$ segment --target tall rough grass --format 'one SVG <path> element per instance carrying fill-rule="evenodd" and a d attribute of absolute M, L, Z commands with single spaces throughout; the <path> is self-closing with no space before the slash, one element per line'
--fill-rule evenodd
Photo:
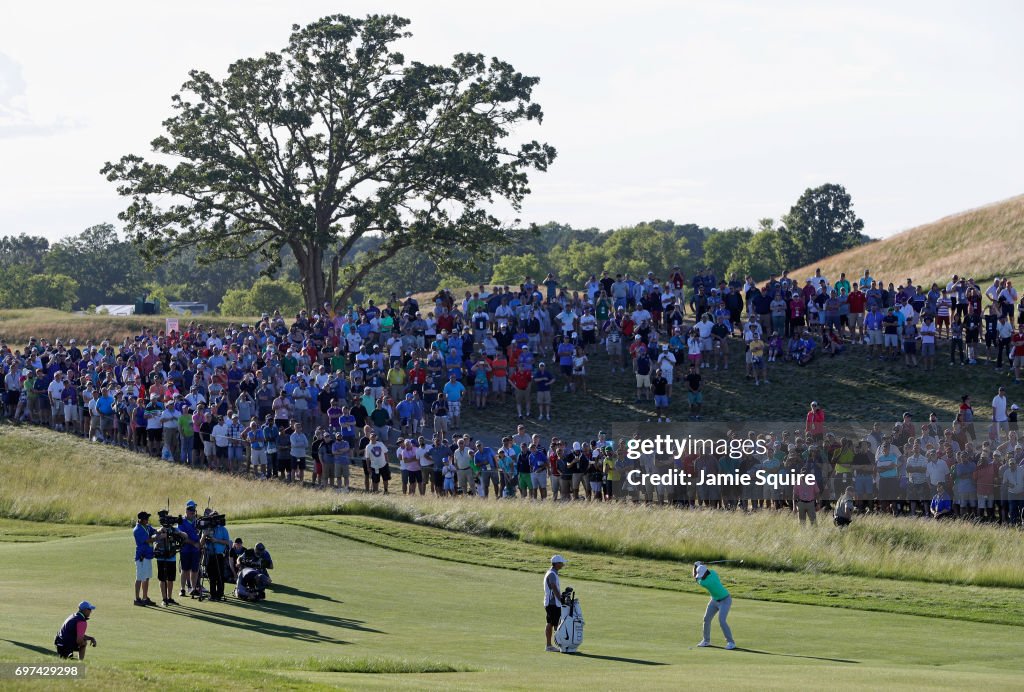
<path fill-rule="evenodd" d="M 192 498 L 202 507 L 208 503 L 238 519 L 316 513 L 330 513 L 334 507 L 334 497 L 293 486 L 259 482 L 187 469 L 120 449 L 95 444 L 38 429 L 3 426 L 0 430 L 0 516 L 35 521 L 87 524 L 123 525 L 132 522 L 140 509 L 154 513 L 169 502 L 173 514 L 183 512 L 185 502 Z"/>
<path fill-rule="evenodd" d="M 695 511 L 620 504 L 571 504 L 423 497 L 343 495 L 186 470 L 124 451 L 97 446 L 34 429 L 0 428 L 0 516 L 41 521 L 126 525 L 141 508 L 153 512 L 169 499 L 175 512 L 191 497 L 203 506 L 212 495 L 212 505 L 236 519 L 313 514 L 355 514 L 421 524 L 464 533 L 511 538 L 563 550 L 605 553 L 674 561 L 744 559 L 746 566 L 771 570 L 829 573 L 986 586 L 1024 587 L 1024 543 L 1019 532 L 986 526 L 879 517 L 860 518 L 843 532 L 826 523 L 804 530 L 789 513 L 764 512 L 753 514 Z"/>

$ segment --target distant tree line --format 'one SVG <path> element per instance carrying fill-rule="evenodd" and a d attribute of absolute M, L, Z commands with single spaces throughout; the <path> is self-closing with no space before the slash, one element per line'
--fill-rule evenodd
<path fill-rule="evenodd" d="M 613 273 L 666 276 L 676 264 L 688 275 L 703 267 L 712 267 L 718 275 L 753 276 L 756 280 L 814 261 L 868 241 L 845 188 L 830 184 L 807 190 L 778 224 L 772 219 L 761 219 L 756 228 L 719 229 L 663 220 L 647 221 L 609 231 L 579 229 L 553 222 L 511 233 L 507 246 L 480 260 L 478 254 L 449 247 L 442 270 L 432 256 L 410 246 L 368 272 L 351 298 L 356 302 L 387 299 L 390 295 L 477 284 L 519 284 L 527 275 L 538 279 L 554 272 L 566 286 L 583 285 L 590 275 L 606 269 Z M 137 246 L 111 224 L 99 224 L 55 243 L 29 234 L 0 237 L 0 308 L 50 307 L 69 311 L 104 304 L 134 303 L 140 297 L 158 298 L 163 306 L 174 300 L 201 302 L 226 314 L 248 315 L 276 309 L 297 310 L 304 305 L 297 263 L 286 250 L 280 266 L 267 278 L 267 262 L 254 255 L 237 259 L 211 259 L 193 248 L 171 256 L 149 271 Z M 381 238 L 366 236 L 353 246 L 342 262 L 355 264 L 377 252 Z"/>

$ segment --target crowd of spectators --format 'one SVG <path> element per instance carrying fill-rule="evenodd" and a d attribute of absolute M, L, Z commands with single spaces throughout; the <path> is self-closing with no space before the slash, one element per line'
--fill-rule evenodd
<path fill-rule="evenodd" d="M 836 501 L 849 481 L 860 509 L 929 514 L 922 503 L 952 487 L 951 513 L 1007 522 L 1018 516 L 1024 490 L 1019 464 L 1024 451 L 1016 442 L 1016 406 L 993 399 L 992 427 L 979 441 L 969 402 L 946 429 L 935 422 L 851 440 L 814 428 L 773 433 L 769 455 L 735 460 L 704 457 L 627 461 L 624 444 L 601 433 L 590 440 L 570 442 L 529 433 L 525 420 L 553 420 L 553 391 L 585 395 L 592 367 L 635 377 L 637 402 L 652 399 L 659 422 L 671 420 L 674 379 L 682 376 L 691 421 L 702 417 L 703 369 L 726 369 L 742 338 L 745 373 L 754 385 L 769 384 L 769 363 L 788 360 L 805 367 L 823 352 L 836 356 L 855 349 L 868 358 L 901 359 L 909 367 L 935 368 L 939 340 L 948 340 L 950 365 L 979 362 L 983 342 L 988 363 L 1019 375 L 1024 356 L 1024 321 L 1014 330 L 1014 307 L 1024 310 L 1010 281 L 996 281 L 984 292 L 970 279 L 953 278 L 946 287 L 884 284 L 869 273 L 852 283 L 842 274 L 834 284 L 818 272 L 801 283 L 784 274 L 759 285 L 750 280 L 719 281 L 706 269 L 687 281 L 677 266 L 667 278 L 593 275 L 580 290 L 567 290 L 552 274 L 537 283 L 528 277 L 519 287 L 478 288 L 458 298 L 443 290 L 424 308 L 413 298 L 345 308 L 328 305 L 287 320 L 278 312 L 223 330 L 192 322 L 180 332 L 144 332 L 120 343 L 32 340 L 22 349 L 1 343 L 3 415 L 198 467 L 346 491 L 360 475 L 364 490 L 391 490 L 392 470 L 400 472 L 402 492 L 599 500 L 631 496 L 637 500 L 753 510 L 796 506 L 812 493 L 815 505 Z M 630 467 L 659 468 L 667 465 L 690 469 L 814 468 L 816 487 L 759 493 L 633 486 L 623 481 Z M 494 406 L 515 414 L 518 428 L 501 439 L 466 434 L 467 410 Z"/>

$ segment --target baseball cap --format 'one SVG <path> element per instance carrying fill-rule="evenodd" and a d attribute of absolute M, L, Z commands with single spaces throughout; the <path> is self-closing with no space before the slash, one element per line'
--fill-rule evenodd
<path fill-rule="evenodd" d="M 1019 410 L 1020 407 L 1016 404 L 1014 404 L 1010 406 L 1011 410 Z"/>
<path fill-rule="evenodd" d="M 704 578 L 709 571 L 707 566 L 703 564 L 698 564 L 696 567 L 696 577 L 698 580 Z"/>
<path fill-rule="evenodd" d="M 551 557 L 550 561 L 552 565 L 557 564 L 568 564 L 568 562 L 565 558 L 557 554 Z"/>
<path fill-rule="evenodd" d="M 580 442 L 577 441 L 573 443 L 573 450 L 576 451 L 581 451 L 582 447 Z"/>
<path fill-rule="evenodd" d="M 89 610 L 91 611 L 96 609 L 96 606 L 87 601 L 83 601 L 78 604 L 78 610 Z"/>
<path fill-rule="evenodd" d="M 195 508 L 197 507 L 197 503 L 193 500 L 189 499 L 186 504 L 186 508 Z"/>
<path fill-rule="evenodd" d="M 136 517 L 140 520 L 146 520 L 150 518 L 151 514 L 147 512 L 143 511 L 140 511 Z"/>
<path fill-rule="evenodd" d="M 255 550 L 264 550 L 265 548 L 264 544 L 262 543 L 257 543 L 255 546 Z"/>

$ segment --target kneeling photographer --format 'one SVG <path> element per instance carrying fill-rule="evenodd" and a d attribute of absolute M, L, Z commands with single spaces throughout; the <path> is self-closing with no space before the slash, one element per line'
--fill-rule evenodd
<path fill-rule="evenodd" d="M 188 539 L 188 535 L 177 529 L 178 524 L 184 522 L 183 516 L 170 516 L 168 510 L 162 510 L 157 513 L 161 528 L 156 534 L 157 539 L 154 544 L 154 554 L 157 564 L 157 574 L 160 585 L 162 602 L 165 607 L 171 605 L 179 605 L 173 599 L 177 568 L 177 554 Z"/>
<path fill-rule="evenodd" d="M 265 582 L 268 586 L 273 582 L 267 571 L 274 568 L 273 560 L 270 554 L 266 549 L 263 543 L 260 542 L 255 545 L 255 556 L 260 559 L 261 565 L 259 569 L 264 578 Z"/>
<path fill-rule="evenodd" d="M 224 597 L 224 575 L 227 564 L 227 554 L 231 544 L 230 535 L 226 527 L 226 517 L 208 508 L 204 512 L 204 516 L 199 519 L 197 526 L 201 533 L 200 545 L 203 562 L 210 587 L 210 600 L 217 601 L 222 601 Z"/>
<path fill-rule="evenodd" d="M 266 575 L 264 562 L 255 549 L 247 549 L 244 554 L 238 557 L 237 564 L 236 594 L 240 599 L 248 601 L 257 601 L 265 599 L 265 588 L 270 583 L 269 576 Z"/>

